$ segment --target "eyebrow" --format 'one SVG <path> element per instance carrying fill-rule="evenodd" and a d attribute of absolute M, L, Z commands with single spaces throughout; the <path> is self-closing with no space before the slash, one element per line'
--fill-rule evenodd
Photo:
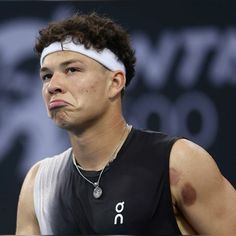
<path fill-rule="evenodd" d="M 78 59 L 71 59 L 66 61 L 65 61 L 60 64 L 60 67 L 65 67 L 70 64 L 80 62 L 78 63 L 83 64 L 85 63 Z M 40 73 L 47 71 L 49 71 L 51 70 L 47 67 L 41 67 L 40 69 Z"/>

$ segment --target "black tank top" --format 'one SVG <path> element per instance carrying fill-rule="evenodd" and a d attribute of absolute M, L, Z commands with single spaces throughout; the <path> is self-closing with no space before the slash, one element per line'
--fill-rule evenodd
<path fill-rule="evenodd" d="M 172 146 L 177 139 L 168 136 L 162 133 L 135 129 L 133 128 L 114 161 L 104 170 L 100 182 L 103 192 L 102 197 L 96 200 L 93 196 L 93 186 L 81 177 L 76 168 L 73 164 L 71 155 L 62 173 L 62 175 L 56 186 L 57 190 L 53 199 L 53 206 L 50 210 L 50 222 L 53 234 L 141 234 L 157 234 L 161 235 L 172 234 L 181 234 L 176 222 L 172 206 L 169 178 L 169 157 Z M 84 175 L 93 182 L 97 181 L 100 172 L 83 171 Z"/>

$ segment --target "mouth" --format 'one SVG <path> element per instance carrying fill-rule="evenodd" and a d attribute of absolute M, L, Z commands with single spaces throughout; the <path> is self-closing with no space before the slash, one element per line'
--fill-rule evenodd
<path fill-rule="evenodd" d="M 51 100 L 48 106 L 49 110 L 51 110 L 66 106 L 69 104 L 65 101 L 63 100 L 53 100 L 52 102 Z"/>

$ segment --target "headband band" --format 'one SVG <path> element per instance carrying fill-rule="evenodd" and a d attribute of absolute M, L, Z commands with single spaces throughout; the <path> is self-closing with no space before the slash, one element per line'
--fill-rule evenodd
<path fill-rule="evenodd" d="M 72 39 L 71 37 L 67 37 L 65 41 L 61 42 L 54 42 L 47 47 L 43 49 L 40 60 L 40 65 L 42 66 L 44 58 L 48 55 L 55 52 L 62 51 L 71 51 L 80 53 L 93 59 L 100 63 L 112 71 L 120 70 L 124 72 L 125 75 L 125 71 L 126 72 L 124 64 L 122 63 L 112 51 L 106 48 L 98 52 L 93 48 L 88 48 L 90 49 L 85 48 L 83 44 L 75 44 Z"/>

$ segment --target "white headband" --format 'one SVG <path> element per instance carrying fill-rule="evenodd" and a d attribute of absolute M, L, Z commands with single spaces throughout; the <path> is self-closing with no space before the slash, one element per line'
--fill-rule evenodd
<path fill-rule="evenodd" d="M 45 57 L 49 54 L 60 51 L 72 51 L 80 53 L 89 57 L 95 60 L 103 65 L 112 71 L 120 70 L 124 72 L 125 75 L 125 71 L 126 72 L 124 64 L 121 62 L 113 52 L 106 48 L 98 52 L 93 48 L 86 49 L 83 44 L 75 44 L 72 39 L 71 37 L 67 37 L 65 41 L 63 42 L 54 42 L 47 47 L 43 49 L 40 60 L 40 65 L 42 66 L 43 61 Z"/>

